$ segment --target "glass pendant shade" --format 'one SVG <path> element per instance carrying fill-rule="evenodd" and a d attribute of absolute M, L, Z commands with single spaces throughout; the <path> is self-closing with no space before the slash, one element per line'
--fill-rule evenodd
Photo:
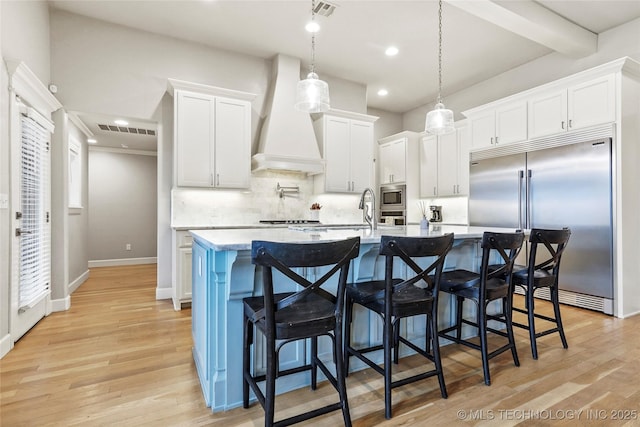
<path fill-rule="evenodd" d="M 317 113 L 329 111 L 330 106 L 329 89 L 328 84 L 324 81 L 320 80 L 315 72 L 310 72 L 307 76 L 307 78 L 298 82 L 296 95 L 295 108 L 299 110 L 311 113 Z"/>
<path fill-rule="evenodd" d="M 435 105 L 434 110 L 428 112 L 426 118 L 425 129 L 428 134 L 437 135 L 441 135 L 451 133 L 455 131 L 453 113 L 451 110 L 445 108 L 443 104 L 439 102 Z"/>

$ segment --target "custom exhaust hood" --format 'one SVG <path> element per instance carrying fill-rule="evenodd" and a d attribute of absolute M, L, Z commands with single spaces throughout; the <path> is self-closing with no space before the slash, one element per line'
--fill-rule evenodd
<path fill-rule="evenodd" d="M 252 158 L 252 171 L 269 170 L 280 170 L 302 172 L 312 175 L 324 172 L 324 161 L 321 157 L 314 131 L 311 117 L 308 113 L 299 111 L 294 108 L 297 84 L 300 79 L 300 63 L 298 59 L 279 54 L 273 58 L 273 78 L 270 97 L 267 101 L 267 115 L 263 124 L 257 152 Z"/>

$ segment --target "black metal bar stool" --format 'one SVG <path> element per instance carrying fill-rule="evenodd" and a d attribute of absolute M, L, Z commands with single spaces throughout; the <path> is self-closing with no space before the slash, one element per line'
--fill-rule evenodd
<path fill-rule="evenodd" d="M 528 267 L 522 266 L 514 266 L 513 283 L 524 291 L 525 301 L 525 308 L 513 307 L 514 311 L 527 314 L 528 318 L 528 324 L 513 322 L 513 326 L 529 330 L 532 355 L 534 359 L 538 359 L 538 355 L 536 339 L 543 336 L 558 332 L 564 348 L 568 348 L 560 313 L 558 289 L 558 281 L 561 258 L 571 235 L 570 229 L 566 228 L 560 230 L 540 229 L 533 228 L 530 233 L 529 239 L 530 245 L 529 251 Z M 548 288 L 554 311 L 554 318 L 535 312 L 534 292 L 542 288 Z M 536 318 L 554 323 L 555 327 L 536 333 L 535 321 Z"/>
<path fill-rule="evenodd" d="M 347 285 L 345 316 L 345 372 L 348 372 L 350 355 L 357 357 L 384 377 L 385 389 L 385 416 L 388 420 L 392 415 L 391 389 L 433 376 L 438 377 L 441 394 L 443 398 L 447 397 L 437 337 L 437 317 L 439 284 L 446 255 L 453 245 L 453 233 L 442 236 L 422 238 L 410 237 L 382 236 L 380 245 L 379 254 L 385 257 L 385 280 L 351 283 Z M 380 315 L 383 321 L 383 344 L 362 348 L 354 348 L 351 343 L 351 328 L 354 304 L 358 304 Z M 392 350 L 394 350 L 394 362 L 398 364 L 398 347 L 401 342 L 434 363 L 434 369 L 395 381 L 392 380 Z M 422 349 L 400 335 L 400 319 L 418 315 L 426 315 L 426 348 Z M 402 260 L 410 270 L 406 279 L 394 278 L 393 264 L 395 258 Z M 384 353 L 384 365 L 380 367 L 363 354 L 382 349 Z M 418 257 L 435 257 L 434 261 L 426 268 L 421 268 L 412 258 Z"/>
<path fill-rule="evenodd" d="M 249 386 L 265 410 L 265 426 L 286 426 L 336 410 L 341 409 L 345 426 L 351 426 L 344 374 L 342 350 L 343 346 L 342 337 L 344 297 L 350 261 L 359 255 L 360 238 L 356 237 L 340 241 L 302 244 L 252 241 L 252 263 L 261 267 L 264 296 L 244 298 L 243 383 L 243 407 L 249 407 Z M 275 409 L 275 378 L 308 370 L 311 370 L 311 389 L 316 389 L 318 367 L 339 393 L 339 401 L 274 423 Z M 298 367 L 280 370 L 278 360 L 279 351 L 285 344 L 307 338 L 311 338 L 311 350 L 310 361 Z M 266 341 L 266 375 L 257 375 L 251 372 L 251 347 L 255 347 L 253 332 L 254 327 L 265 335 Z M 318 337 L 324 335 L 331 337 L 336 372 L 335 377 L 319 358 L 317 353 Z M 274 293 L 273 272 L 274 268 L 300 287 L 297 292 Z M 330 270 L 313 283 L 291 269 L 301 267 L 326 267 Z M 339 274 L 336 294 L 322 288 L 330 279 Z M 265 381 L 265 394 L 258 385 L 260 381 Z"/>
<path fill-rule="evenodd" d="M 524 234 L 520 231 L 513 233 L 502 233 L 484 232 L 482 240 L 482 259 L 479 273 L 460 269 L 442 273 L 440 290 L 456 297 L 456 323 L 449 327 L 439 332 L 439 336 L 477 350 L 481 352 L 485 384 L 490 386 L 489 360 L 510 349 L 515 365 L 519 366 L 511 319 L 512 292 L 511 279 L 514 262 L 521 249 L 524 239 Z M 493 300 L 502 300 L 506 327 L 506 331 L 499 330 L 488 326 L 487 306 Z M 502 346 L 489 352 L 487 338 L 487 331 L 507 338 L 508 342 Z M 480 345 L 462 337 L 462 324 L 470 325 L 478 328 Z M 477 308 L 477 317 L 475 321 L 463 318 L 463 302 L 467 299 L 473 301 Z M 502 264 L 490 269 L 490 262 L 497 253 Z M 455 335 L 450 334 L 455 331 Z"/>

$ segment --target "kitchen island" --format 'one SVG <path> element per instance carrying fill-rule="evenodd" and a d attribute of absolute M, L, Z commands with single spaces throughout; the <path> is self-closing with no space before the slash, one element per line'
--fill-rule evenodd
<path fill-rule="evenodd" d="M 473 270 L 478 269 L 481 253 L 479 242 L 484 231 L 513 232 L 513 229 L 439 225 L 431 225 L 429 230 L 422 230 L 416 225 L 397 227 L 382 226 L 377 230 L 344 226 L 319 226 L 276 228 L 191 230 L 193 237 L 192 270 L 192 332 L 194 343 L 193 354 L 206 403 L 214 412 L 229 409 L 242 405 L 242 340 L 243 298 L 261 294 L 262 288 L 251 262 L 251 240 L 265 240 L 296 243 L 329 241 L 359 236 L 361 240 L 360 254 L 353 262 L 349 272 L 349 282 L 384 278 L 384 260 L 378 256 L 380 237 L 386 235 L 417 237 L 422 236 L 436 236 L 454 232 L 454 246 L 446 258 L 445 269 L 463 268 Z M 352 336 L 358 346 L 382 342 L 381 321 L 374 313 L 355 310 Z M 300 365 L 307 357 L 309 351 L 305 342 L 288 343 L 281 351 L 280 362 L 282 369 Z M 278 393 L 302 387 L 309 383 L 309 373 L 286 376 L 277 382 Z M 401 326 L 410 339 L 418 342 L 425 332 L 423 320 L 407 319 Z M 451 324 L 451 300 L 443 293 L 440 297 L 438 320 L 438 328 Z M 331 366 L 332 357 L 328 338 L 319 338 L 319 356 Z M 257 339 L 253 363 L 255 369 L 260 370 L 264 368 L 261 349 L 262 341 Z M 323 273 L 310 268 L 300 272 L 311 280 Z M 364 369 L 365 365 L 354 359 L 350 366 L 351 370 Z M 275 292 L 288 291 L 283 284 L 275 282 Z M 429 260 L 419 260 L 426 265 Z"/>

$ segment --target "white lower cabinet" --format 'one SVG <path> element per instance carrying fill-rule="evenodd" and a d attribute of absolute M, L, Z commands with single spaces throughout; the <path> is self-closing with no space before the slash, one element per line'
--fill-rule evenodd
<path fill-rule="evenodd" d="M 173 304 L 175 310 L 181 310 L 183 304 L 190 304 L 192 299 L 192 237 L 188 231 L 178 231 L 174 230 L 172 233 L 173 246 L 173 252 L 172 256 L 173 260 L 172 295 Z"/>

